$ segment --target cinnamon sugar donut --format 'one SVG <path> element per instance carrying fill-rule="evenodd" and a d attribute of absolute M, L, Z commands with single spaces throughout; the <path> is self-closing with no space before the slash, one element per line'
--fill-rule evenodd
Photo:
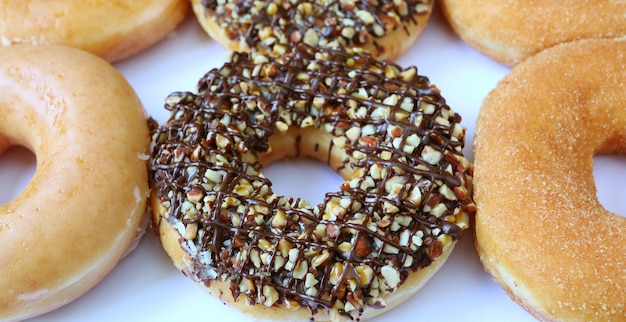
<path fill-rule="evenodd" d="M 412 46 L 424 28 L 432 12 L 433 0 L 416 0 L 412 1 L 398 0 L 356 1 L 352 0 L 312 1 L 296 2 L 285 0 L 257 1 L 241 1 L 191 0 L 197 18 L 209 35 L 225 47 L 234 51 L 244 51 L 257 50 L 270 55 L 279 55 L 288 51 L 288 47 L 298 43 L 305 43 L 314 47 L 318 46 L 335 48 L 354 47 L 367 51 L 379 59 L 394 60 Z"/>
<path fill-rule="evenodd" d="M 47 312 L 70 302 L 85 293 L 111 271 L 138 236 L 146 211 L 146 200 L 148 196 L 148 175 L 146 161 L 149 145 L 149 133 L 143 108 L 133 89 L 113 67 L 101 59 L 76 49 L 57 46 L 17 45 L 0 49 L 0 154 L 12 146 L 19 145 L 31 149 L 36 157 L 36 171 L 26 187 L 16 198 L 0 205 L 0 320 L 20 320 Z"/>
<path fill-rule="evenodd" d="M 207 73 L 199 82 L 198 93 L 172 93 L 165 107 L 171 111 L 171 118 L 154 131 L 151 155 L 151 175 L 153 220 L 165 248 L 178 268 L 209 292 L 257 319 L 299 321 L 351 318 L 365 319 L 390 309 L 417 291 L 444 262 L 468 224 L 468 217 L 475 209 L 471 196 L 472 165 L 462 154 L 465 133 L 460 116 L 452 112 L 435 87 L 413 67 L 405 69 L 391 63 L 375 61 L 371 56 L 299 45 L 287 55 L 275 59 L 259 54 L 235 53 L 230 62 Z M 263 174 L 263 165 L 286 157 L 310 157 L 326 163 L 341 174 L 345 181 L 337 191 L 327 193 L 322 204 L 312 206 L 303 199 L 273 194 L 271 183 Z"/>
<path fill-rule="evenodd" d="M 517 65 L 486 98 L 479 114 L 475 143 L 475 199 L 477 204 L 476 225 L 476 244 L 484 266 L 515 300 L 540 320 L 587 321 L 623 320 L 626 315 L 626 219 L 604 209 L 597 198 L 593 173 L 593 156 L 597 154 L 626 154 L 626 40 L 583 40 L 553 47 Z"/>
<path fill-rule="evenodd" d="M 76 47 L 92 53 L 112 62 L 126 58 L 148 47 L 164 37 L 176 27 L 184 18 L 189 8 L 189 3 L 185 0 L 142 0 L 124 1 L 120 0 L 108 1 L 87 0 L 89 1 L 72 0 L 24 1 L 0 0 L 0 39 L 4 46 L 15 44 L 56 44 Z"/>
<path fill-rule="evenodd" d="M 483 53 L 501 63 L 512 66 L 542 50 L 560 43 L 589 38 L 610 38 L 626 36 L 626 2 L 617 0 L 583 1 L 570 0 L 560 1 L 540 1 L 464 0 L 439 0 L 445 15 L 453 28 L 463 40 Z"/>

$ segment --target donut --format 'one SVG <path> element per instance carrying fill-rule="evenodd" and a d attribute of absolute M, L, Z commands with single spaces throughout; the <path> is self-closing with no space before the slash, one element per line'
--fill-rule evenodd
<path fill-rule="evenodd" d="M 488 95 L 480 109 L 475 136 L 475 195 L 477 210 L 475 221 L 476 245 L 483 265 L 512 297 L 534 316 L 542 320 L 575 321 L 617 321 L 626 318 L 626 277 L 623 273 L 626 266 L 626 219 L 605 209 L 598 200 L 593 174 L 593 156 L 600 154 L 626 154 L 626 40 L 595 39 L 575 41 L 550 48 L 518 64 Z"/>
<path fill-rule="evenodd" d="M 577 1 L 573 0 L 557 1 L 517 1 L 483 0 L 478 1 L 464 0 L 439 0 L 442 10 L 454 31 L 466 42 L 487 56 L 505 65 L 512 66 L 537 53 L 542 50 L 560 43 L 589 38 L 616 38 L 626 36 L 626 2 L 613 0 L 591 1 Z"/>
<path fill-rule="evenodd" d="M 92 53 L 112 62 L 122 60 L 147 48 L 166 36 L 183 20 L 190 6 L 186 0 L 169 0 L 99 1 L 62 0 L 44 1 L 14 1 L 2 0 L 0 6 L 0 40 L 5 47 L 14 44 L 55 44 L 75 47 Z"/>
<path fill-rule="evenodd" d="M 74 48 L 55 45 L 16 45 L 0 48 L 0 146 L 0 154 L 13 146 L 22 146 L 31 150 L 36 158 L 36 168 L 32 178 L 21 193 L 12 200 L 0 205 L 0 320 L 21 320 L 48 312 L 70 302 L 85 293 L 109 273 L 139 236 L 145 220 L 148 191 L 148 173 L 147 162 L 150 139 L 145 112 L 134 91 L 122 76 L 110 64 L 98 57 Z"/>
<path fill-rule="evenodd" d="M 472 165 L 463 155 L 465 129 L 460 123 L 461 117 L 450 109 L 436 87 L 414 67 L 403 69 L 393 63 L 377 61 L 371 55 L 347 50 L 323 49 L 300 44 L 285 55 L 275 58 L 256 52 L 250 54 L 235 52 L 229 62 L 208 72 L 199 82 L 197 92 L 174 92 L 167 99 L 165 105 L 172 117 L 152 131 L 151 170 L 153 225 L 165 249 L 178 269 L 208 292 L 256 319 L 296 321 L 357 319 L 364 320 L 392 308 L 416 292 L 443 264 L 464 231 L 475 208 L 471 195 Z M 263 165 L 291 157 L 316 159 L 327 164 L 345 179 L 336 192 L 327 192 L 321 205 L 312 206 L 304 199 L 274 194 L 271 181 L 263 175 Z"/>
<path fill-rule="evenodd" d="M 258 50 L 267 55 L 283 55 L 293 44 L 304 43 L 312 47 L 346 48 L 359 48 L 372 54 L 378 59 L 394 60 L 411 47 L 425 27 L 432 11 L 434 0 L 417 0 L 413 1 L 393 0 L 362 1 L 346 0 L 323 1 L 321 0 L 298 2 L 283 0 L 262 1 L 212 0 L 191 0 L 193 9 L 199 22 L 209 35 L 224 47 L 232 51 L 245 51 Z"/>

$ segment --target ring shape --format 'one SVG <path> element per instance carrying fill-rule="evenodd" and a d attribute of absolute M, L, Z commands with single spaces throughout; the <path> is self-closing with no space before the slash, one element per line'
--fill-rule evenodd
<path fill-rule="evenodd" d="M 411 47 L 425 27 L 432 12 L 434 0 L 418 0 L 414 1 L 396 0 L 361 1 L 345 0 L 292 2 L 285 0 L 276 0 L 260 2 L 246 1 L 238 1 L 192 0 L 192 5 L 197 18 L 209 35 L 227 49 L 234 51 L 247 51 L 256 50 L 268 55 L 283 55 L 293 44 L 304 43 L 313 47 L 340 48 L 359 48 L 382 60 L 394 60 Z"/>
<path fill-rule="evenodd" d="M 151 156 L 153 195 L 151 199 L 154 221 L 164 247 L 178 268 L 209 292 L 257 319 L 296 321 L 352 319 L 366 319 L 394 307 L 416 292 L 443 264 L 469 223 L 469 217 L 475 209 L 471 196 L 472 165 L 462 154 L 465 133 L 460 116 L 452 111 L 435 87 L 413 67 L 403 69 L 391 63 L 375 61 L 371 56 L 299 45 L 288 55 L 274 59 L 257 53 L 249 54 L 235 53 L 231 61 L 200 79 L 198 93 L 174 93 L 168 98 L 166 107 L 171 110 L 171 118 L 154 132 Z M 263 174 L 263 165 L 287 157 L 310 157 L 326 163 L 346 179 L 337 191 L 326 193 L 323 203 L 314 206 L 299 198 L 279 196 L 272 192 L 271 183 Z"/>
<path fill-rule="evenodd" d="M 140 232 L 140 227 L 144 217 L 148 192 L 146 160 L 149 142 L 148 126 L 143 108 L 134 91 L 120 74 L 108 63 L 97 57 L 69 47 L 16 45 L 0 48 L 0 153 L 10 146 L 19 145 L 31 149 L 36 157 L 36 170 L 31 180 L 16 198 L 0 206 L 0 317 L 4 320 L 23 319 L 44 313 L 67 303 L 82 295 L 106 275 L 127 251 Z"/>
<path fill-rule="evenodd" d="M 593 156 L 597 154 L 626 154 L 626 40 L 606 40 L 583 40 L 555 46 L 517 65 L 486 98 L 479 114 L 475 139 L 475 156 L 476 244 L 482 261 L 486 268 L 513 298 L 538 318 L 546 320 L 585 321 L 622 320 L 626 315 L 626 277 L 623 273 L 626 266 L 626 219 L 603 208 L 597 197 L 593 173 Z"/>
<path fill-rule="evenodd" d="M 4 46 L 15 44 L 54 44 L 75 47 L 92 53 L 112 62 L 121 60 L 142 51 L 167 35 L 182 21 L 189 9 L 189 3 L 185 0 L 163 0 L 105 1 L 93 0 L 81 1 L 75 0 L 27 1 L 1 0 L 0 5 L 0 39 Z"/>
<path fill-rule="evenodd" d="M 626 36 L 626 2 L 617 0 L 587 1 L 566 0 L 562 1 L 517 1 L 483 0 L 476 1 L 466 0 L 440 0 L 441 7 L 451 26 L 463 40 L 484 54 L 501 63 L 512 66 L 537 53 L 542 50 L 560 43 L 589 38 L 617 38 Z"/>

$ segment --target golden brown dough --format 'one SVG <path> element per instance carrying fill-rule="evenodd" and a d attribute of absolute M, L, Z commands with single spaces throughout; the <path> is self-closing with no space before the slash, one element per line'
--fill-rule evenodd
<path fill-rule="evenodd" d="M 579 1 L 575 0 L 553 1 L 536 0 L 528 1 L 486 0 L 440 0 L 441 7 L 452 27 L 463 40 L 483 53 L 501 63 L 511 66 L 518 63 L 542 50 L 560 43 L 589 38 L 615 38 L 626 36 L 626 2 L 619 0 L 593 0 Z"/>
<path fill-rule="evenodd" d="M 146 161 L 149 141 L 146 117 L 141 103 L 128 83 L 111 65 L 97 57 L 69 47 L 17 45 L 0 49 L 0 153 L 10 146 L 21 145 L 31 149 L 37 158 L 36 171 L 25 189 L 14 199 L 0 206 L 0 320 L 22 319 L 41 314 L 68 303 L 85 293 L 111 271 L 138 235 L 145 214 L 148 189 Z"/>
<path fill-rule="evenodd" d="M 245 1 L 191 0 L 197 18 L 208 34 L 226 48 L 235 51 L 249 51 L 254 49 L 270 55 L 279 55 L 287 51 L 287 47 L 302 42 L 314 47 L 345 48 L 359 48 L 368 52 L 382 60 L 394 60 L 401 55 L 412 46 L 425 27 L 432 12 L 434 0 L 418 0 L 414 1 L 396 0 L 361 1 L 345 0 L 295 2 L 286 0 L 275 0 L 259 2 Z"/>
<path fill-rule="evenodd" d="M 49 0 L 45 1 L 29 0 L 0 0 L 0 45 L 23 44 L 56 44 L 74 47 L 90 52 L 112 62 L 126 58 L 145 49 L 170 33 L 183 19 L 189 9 L 189 2 L 185 0 L 134 0 L 130 1 L 116 0 Z"/>
<path fill-rule="evenodd" d="M 484 266 L 515 300 L 539 319 L 566 321 L 594 321 L 623 320 L 626 315 L 626 219 L 604 209 L 597 199 L 593 173 L 593 156 L 597 154 L 626 154 L 626 40 L 583 40 L 556 46 L 528 59 L 515 67 L 486 98 L 478 116 L 474 151 L 475 155 L 476 245 Z"/>
<path fill-rule="evenodd" d="M 301 44 L 288 55 L 274 59 L 260 54 L 234 53 L 232 60 L 206 74 L 200 81 L 197 93 L 172 93 L 166 101 L 172 116 L 152 134 L 151 171 L 153 221 L 164 247 L 178 268 L 207 291 L 259 320 L 303 321 L 353 318 L 363 320 L 392 308 L 416 292 L 444 262 L 465 229 L 475 208 L 471 196 L 472 165 L 462 154 L 465 132 L 459 115 L 452 111 L 435 87 L 413 67 L 403 69 L 391 63 L 375 61 L 371 56 L 309 47 Z M 287 157 L 310 157 L 326 163 L 346 179 L 336 191 L 327 193 L 323 202 L 313 206 L 304 200 L 275 194 L 268 179 L 263 174 L 263 165 Z"/>

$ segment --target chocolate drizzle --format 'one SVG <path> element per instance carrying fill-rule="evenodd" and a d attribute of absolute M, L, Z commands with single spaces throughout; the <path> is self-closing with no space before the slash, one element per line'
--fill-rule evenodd
<path fill-rule="evenodd" d="M 244 294 L 251 302 L 270 306 L 282 304 L 308 307 L 314 315 L 319 310 L 335 309 L 346 315 L 358 315 L 364 306 L 384 307 L 384 295 L 395 290 L 414 271 L 427 266 L 467 228 L 469 215 L 475 210 L 471 197 L 471 165 L 462 155 L 464 130 L 460 125 L 461 117 L 451 111 L 435 87 L 413 67 L 404 69 L 392 63 L 377 61 L 365 54 L 312 48 L 301 44 L 280 58 L 269 58 L 260 54 L 234 53 L 230 62 L 209 72 L 198 82 L 198 94 L 177 92 L 170 95 L 165 106 L 171 111 L 170 119 L 154 131 L 151 158 L 151 178 L 162 207 L 166 210 L 162 217 L 181 234 L 181 245 L 194 260 L 190 270 L 193 278 L 208 285 L 217 278 L 230 282 L 234 298 Z M 259 156 L 271 151 L 271 136 L 303 127 L 329 133 L 333 140 L 327 144 L 315 143 L 315 149 L 329 148 L 323 160 L 329 160 L 332 153 L 345 153 L 345 161 L 335 168 L 351 173 L 338 191 L 327 193 L 322 204 L 311 207 L 305 200 L 275 195 L 271 189 L 271 182 L 263 176 Z M 298 134 L 295 149 L 299 149 L 303 137 Z"/>
<path fill-rule="evenodd" d="M 267 1 L 203 0 L 201 4 L 207 13 L 226 34 L 229 39 L 244 42 L 249 48 L 271 53 L 276 44 L 290 45 L 303 42 L 311 46 L 320 46 L 332 48 L 359 47 L 373 40 L 381 38 L 401 27 L 408 35 L 408 30 L 404 24 L 417 24 L 416 15 L 430 14 L 432 1 L 418 0 L 403 1 L 392 0 L 357 1 L 347 0 L 313 1 L 303 1 L 273 0 Z M 373 41 L 376 50 L 380 52 L 382 48 Z"/>

